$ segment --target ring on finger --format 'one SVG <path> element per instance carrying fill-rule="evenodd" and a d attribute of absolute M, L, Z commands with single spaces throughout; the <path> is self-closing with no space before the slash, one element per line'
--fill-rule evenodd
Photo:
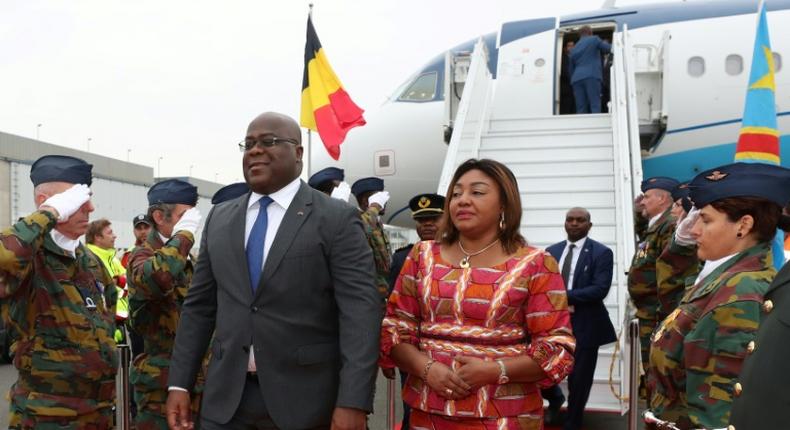
<path fill-rule="evenodd" d="M 449 396 L 453 394 L 453 390 L 450 388 L 446 388 L 445 393 Z"/>

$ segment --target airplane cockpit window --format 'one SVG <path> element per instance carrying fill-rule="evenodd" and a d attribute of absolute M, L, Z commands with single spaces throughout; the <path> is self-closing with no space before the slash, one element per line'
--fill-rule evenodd
<path fill-rule="evenodd" d="M 774 67 L 775 72 L 779 72 L 781 70 L 782 66 L 782 56 L 778 53 L 773 51 L 773 55 Z"/>
<path fill-rule="evenodd" d="M 705 72 L 705 62 L 703 58 L 699 56 L 693 56 L 688 61 L 687 70 L 689 75 L 693 77 L 698 77 L 702 76 Z"/>
<path fill-rule="evenodd" d="M 743 60 L 741 56 L 737 54 L 731 54 L 726 57 L 725 62 L 725 70 L 728 75 L 733 76 L 739 75 L 743 70 Z"/>
<path fill-rule="evenodd" d="M 420 75 L 409 85 L 405 89 L 398 98 L 399 101 L 431 101 L 435 98 L 438 76 L 437 72 L 429 72 Z"/>

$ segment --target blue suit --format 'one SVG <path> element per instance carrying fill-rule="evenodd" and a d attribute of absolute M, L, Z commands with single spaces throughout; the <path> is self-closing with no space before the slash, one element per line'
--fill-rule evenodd
<path fill-rule="evenodd" d="M 572 288 L 567 291 L 568 303 L 575 309 L 571 315 L 571 322 L 576 340 L 575 362 L 573 372 L 569 375 L 568 384 L 569 388 L 568 413 L 565 423 L 565 430 L 580 429 L 584 410 L 592 386 L 598 353 L 598 348 L 602 345 L 616 341 L 616 334 L 603 301 L 607 295 L 611 286 L 613 273 L 613 251 L 606 246 L 587 237 L 583 247 L 580 252 L 574 272 Z M 568 241 L 562 241 L 547 248 L 548 252 L 559 262 Z M 550 400 L 562 395 L 557 386 L 554 391 L 545 395 Z"/>
<path fill-rule="evenodd" d="M 577 113 L 601 113 L 601 86 L 603 65 L 602 60 L 602 54 L 608 53 L 611 48 L 610 44 L 602 40 L 597 36 L 583 36 L 570 52 L 570 65 L 571 83 L 576 101 Z"/>

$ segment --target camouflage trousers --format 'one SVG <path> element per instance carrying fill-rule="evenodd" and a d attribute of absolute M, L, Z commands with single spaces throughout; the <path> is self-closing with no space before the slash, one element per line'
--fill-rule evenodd
<path fill-rule="evenodd" d="M 639 337 L 642 366 L 646 374 L 649 367 L 649 358 L 651 339 L 652 334 L 658 325 L 657 314 L 658 305 L 653 303 L 637 305 L 636 317 L 639 323 Z"/>
<path fill-rule="evenodd" d="M 160 356 L 150 356 L 146 354 L 142 354 L 135 358 L 133 367 L 130 373 L 130 382 L 133 386 L 135 402 L 137 406 L 137 414 L 134 420 L 137 430 L 168 430 L 166 415 L 166 402 L 168 394 L 167 383 L 169 360 Z M 192 393 L 191 400 L 193 417 L 197 418 L 202 395 Z"/>
<path fill-rule="evenodd" d="M 168 426 L 166 416 L 165 402 L 156 402 L 148 400 L 143 407 L 138 406 L 138 410 L 134 420 L 136 430 L 168 430 Z M 201 399 L 201 395 L 192 395 L 192 416 L 194 420 L 198 421 L 198 411 Z"/>
<path fill-rule="evenodd" d="M 113 424 L 114 413 L 112 400 L 99 401 L 92 399 L 73 398 L 29 391 L 19 388 L 17 384 L 10 390 L 10 406 L 9 429 L 66 430 L 103 430 L 115 428 Z"/>

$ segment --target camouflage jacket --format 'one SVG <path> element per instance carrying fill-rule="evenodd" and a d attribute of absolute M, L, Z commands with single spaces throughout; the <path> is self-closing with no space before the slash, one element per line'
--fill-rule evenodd
<path fill-rule="evenodd" d="M 697 246 L 684 246 L 677 243 L 672 237 L 670 242 L 661 254 L 656 262 L 656 275 L 658 299 L 659 303 L 656 320 L 660 321 L 667 317 L 677 306 L 684 293 L 687 282 L 693 282 L 701 269 L 701 265 L 697 255 Z"/>
<path fill-rule="evenodd" d="M 129 260 L 127 271 L 127 278 L 130 284 L 129 288 L 130 312 L 133 330 L 144 338 L 144 352 L 149 356 L 163 357 L 169 362 L 182 305 L 192 278 L 193 266 L 188 254 L 194 243 L 194 236 L 186 231 L 179 231 L 164 244 L 157 230 L 153 228 L 144 243 L 133 250 Z"/>
<path fill-rule="evenodd" d="M 688 288 L 678 307 L 660 325 L 651 338 L 650 365 L 648 372 L 648 386 L 651 393 L 650 407 L 659 418 L 675 422 L 682 428 L 720 428 L 727 427 L 733 395 L 739 395 L 740 385 L 736 383 L 747 351 L 747 344 L 754 340 L 760 319 L 763 297 L 777 271 L 773 268 L 770 244 L 763 243 L 743 251 L 724 263 L 695 285 Z"/>
<path fill-rule="evenodd" d="M 658 297 L 656 275 L 656 262 L 671 239 L 674 229 L 674 218 L 670 216 L 670 211 L 668 208 L 657 220 L 654 224 L 645 231 L 644 239 L 638 246 L 628 273 L 628 292 L 639 312 L 647 309 L 649 313 L 654 312 L 658 305 Z M 654 315 L 643 315 L 642 318 L 654 317 Z"/>
<path fill-rule="evenodd" d="M 376 269 L 376 286 L 383 299 L 386 300 L 388 296 L 389 290 L 388 278 L 389 278 L 391 253 L 390 246 L 382 224 L 379 218 L 379 210 L 374 207 L 370 207 L 365 211 L 360 213 L 368 242 L 372 250 Z"/>
<path fill-rule="evenodd" d="M 99 261 L 81 245 L 78 245 L 73 256 L 56 245 L 50 234 L 58 221 L 52 214 L 38 210 L 0 233 L 0 271 L 5 277 L 0 294 L 3 298 L 3 318 L 13 337 L 14 364 L 20 373 L 11 395 L 12 411 L 31 411 L 35 414 L 59 414 L 65 411 L 90 411 L 111 406 L 114 399 L 117 361 L 113 335 L 115 307 L 117 293 L 113 282 Z"/>

